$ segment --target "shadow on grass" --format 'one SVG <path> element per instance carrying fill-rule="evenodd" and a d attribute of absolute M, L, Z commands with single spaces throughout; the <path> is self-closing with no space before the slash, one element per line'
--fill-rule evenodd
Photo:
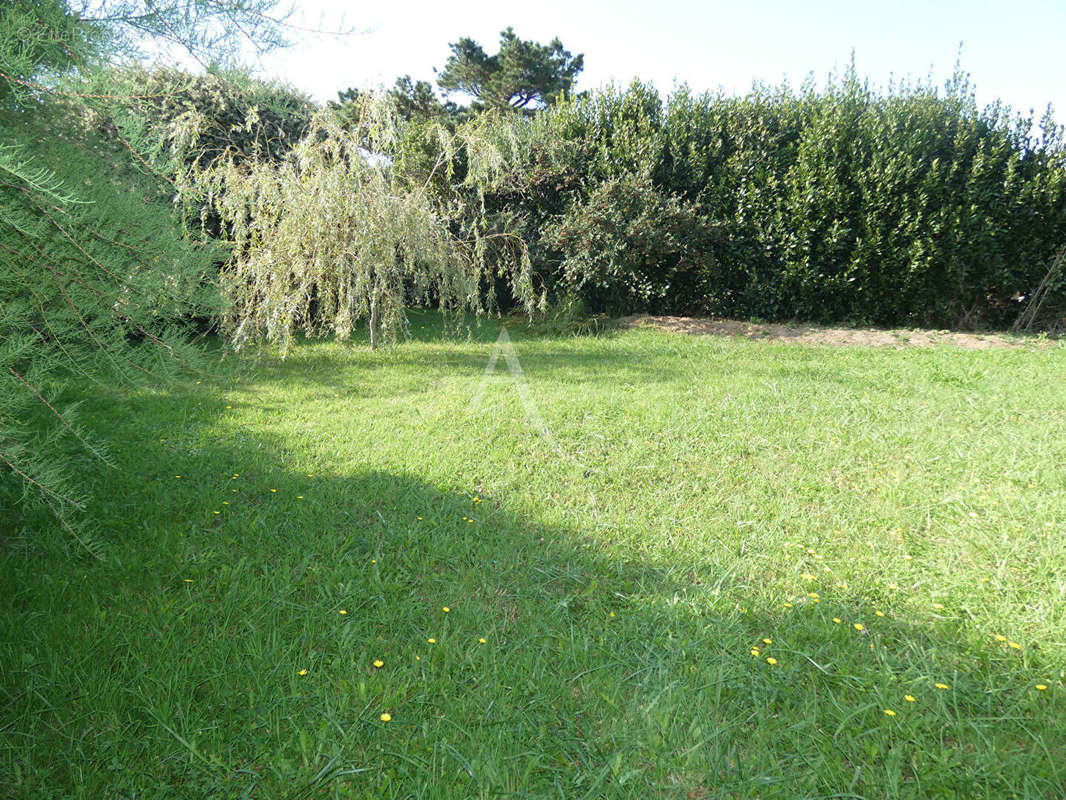
<path fill-rule="evenodd" d="M 1034 694 L 1035 674 L 1007 653 L 976 647 L 951 629 L 869 617 L 869 603 L 843 593 L 771 608 L 754 604 L 752 590 L 733 578 L 730 562 L 671 564 L 611 557 L 600 541 L 578 529 L 544 526 L 469 486 L 428 484 L 420 475 L 370 471 L 319 475 L 277 436 L 216 431 L 225 403 L 194 385 L 185 392 L 94 399 L 91 417 L 115 441 L 119 471 L 98 474 L 94 508 L 110 558 L 94 564 L 70 550 L 58 533 L 2 553 L 3 606 L 0 789 L 7 796 L 155 797 L 776 797 L 1058 797 L 1065 778 L 1057 757 L 1066 747 L 1061 687 Z M 316 368 L 315 357 L 300 353 L 299 370 Z"/>

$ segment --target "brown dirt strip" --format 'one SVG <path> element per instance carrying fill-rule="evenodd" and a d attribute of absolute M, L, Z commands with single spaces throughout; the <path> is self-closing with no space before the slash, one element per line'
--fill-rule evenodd
<path fill-rule="evenodd" d="M 766 341 L 777 341 L 801 344 L 853 346 L 924 347 L 951 345 L 966 349 L 1031 348 L 1051 346 L 1055 340 L 1001 333 L 974 333 L 913 329 L 838 328 L 801 324 L 758 323 L 693 317 L 633 315 L 618 319 L 617 323 L 623 327 L 647 327 L 684 334 L 738 337 Z"/>

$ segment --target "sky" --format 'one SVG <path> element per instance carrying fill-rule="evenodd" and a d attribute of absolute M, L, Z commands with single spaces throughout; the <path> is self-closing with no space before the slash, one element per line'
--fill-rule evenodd
<path fill-rule="evenodd" d="M 301 0 L 291 21 L 304 27 L 353 28 L 353 35 L 328 38 L 300 32 L 293 47 L 260 57 L 260 71 L 304 89 L 319 101 L 334 99 L 340 89 L 391 84 L 400 74 L 434 82 L 434 68 L 441 68 L 449 56 L 449 43 L 471 36 L 491 54 L 497 50 L 500 31 L 510 24 L 520 37 L 545 43 L 557 36 L 571 52 L 585 54 L 585 69 L 576 83 L 579 90 L 641 78 L 665 92 L 681 81 L 698 91 L 722 89 L 729 94 L 743 94 L 756 80 L 777 85 L 784 78 L 797 86 L 811 73 L 819 84 L 854 57 L 859 74 L 882 86 L 893 77 L 932 78 L 940 86 L 950 75 L 961 50 L 961 66 L 971 74 L 981 104 L 1000 98 L 1019 111 L 1042 113 L 1050 101 L 1066 120 L 1066 0 L 1028 0 L 1019 3 L 946 0 L 902 0 L 872 3 L 861 0 L 765 0 L 757 3 L 680 0 L 539 0 L 535 2 L 356 2 L 340 0 Z"/>

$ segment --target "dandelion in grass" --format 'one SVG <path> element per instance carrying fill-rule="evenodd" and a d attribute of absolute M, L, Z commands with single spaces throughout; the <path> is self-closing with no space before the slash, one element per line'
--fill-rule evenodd
<path fill-rule="evenodd" d="M 1001 642 L 1005 642 L 1007 641 L 1007 637 L 1001 634 L 996 634 L 992 636 L 996 641 Z"/>
<path fill-rule="evenodd" d="M 479 638 L 478 641 L 481 644 L 486 644 L 487 642 L 487 640 L 486 639 L 482 637 L 483 638 Z"/>
<path fill-rule="evenodd" d="M 807 596 L 815 602 L 820 602 L 820 595 L 816 592 L 810 592 Z"/>
<path fill-rule="evenodd" d="M 916 698 L 913 696 L 908 694 L 904 696 L 904 700 L 909 703 L 913 703 L 916 702 Z"/>
<path fill-rule="evenodd" d="M 786 602 L 782 605 L 786 608 L 793 608 L 793 604 L 788 602 Z"/>
<path fill-rule="evenodd" d="M 775 658 L 771 657 L 767 657 L 766 662 L 770 665 L 772 666 L 777 664 L 778 662 Z"/>
<path fill-rule="evenodd" d="M 384 661 L 380 659 L 377 659 L 373 661 L 373 665 L 374 667 L 379 669 L 383 667 L 384 665 Z"/>
<path fill-rule="evenodd" d="M 816 580 L 816 576 L 812 574 L 808 573 L 803 573 L 800 577 L 808 581 L 812 581 Z"/>
<path fill-rule="evenodd" d="M 309 673 L 307 669 L 300 669 L 297 674 L 300 676 L 305 676 Z"/>
<path fill-rule="evenodd" d="M 887 716 L 893 717 L 897 715 L 897 712 L 891 709 L 885 709 L 884 712 Z"/>
<path fill-rule="evenodd" d="M 304 499 L 304 496 L 302 495 L 297 495 L 297 499 Z"/>
<path fill-rule="evenodd" d="M 194 581 L 191 579 L 184 579 L 184 582 L 187 583 L 191 583 Z"/>
<path fill-rule="evenodd" d="M 835 624 L 839 624 L 838 625 L 842 623 L 842 619 L 834 617 L 832 620 Z"/>
<path fill-rule="evenodd" d="M 443 606 L 441 610 L 445 613 L 450 613 L 451 608 L 447 606 Z"/>
<path fill-rule="evenodd" d="M 1034 688 L 1038 691 L 1046 691 L 1048 687 L 1046 684 L 1036 684 Z"/>
<path fill-rule="evenodd" d="M 272 493 L 276 493 L 278 490 L 275 488 L 271 488 L 270 491 Z"/>
<path fill-rule="evenodd" d="M 885 616 L 884 612 L 880 611 L 881 610 L 876 610 L 875 612 L 875 616 L 879 617 L 883 617 Z"/>
<path fill-rule="evenodd" d="M 942 604 L 940 603 L 933 603 L 932 605 L 933 609 L 942 610 L 946 607 Z"/>
<path fill-rule="evenodd" d="M 222 512 L 218 510 L 216 510 L 212 512 L 214 513 L 212 514 L 218 515 Z"/>
<path fill-rule="evenodd" d="M 615 612 L 611 611 L 609 613 L 609 618 L 615 618 Z"/>
<path fill-rule="evenodd" d="M 763 643 L 768 645 L 772 643 L 772 639 L 768 638 L 763 638 Z"/>
<path fill-rule="evenodd" d="M 419 516 L 418 515 L 417 520 L 423 520 L 423 517 Z"/>
<path fill-rule="evenodd" d="M 866 630 L 865 626 L 861 623 L 854 623 L 853 626 L 857 631 L 861 632 Z"/>
<path fill-rule="evenodd" d="M 383 722 L 387 722 L 391 721 L 392 717 L 389 713 L 382 713 L 380 716 L 380 720 Z"/>
<path fill-rule="evenodd" d="M 177 479 L 179 479 L 183 476 L 179 475 L 175 475 L 174 477 Z"/>
<path fill-rule="evenodd" d="M 935 688 L 942 690 L 947 690 L 951 687 L 948 685 L 944 683 L 938 682 L 934 684 Z"/>
<path fill-rule="evenodd" d="M 427 642 L 431 644 L 435 644 L 437 640 L 434 638 L 431 637 L 427 639 Z"/>
<path fill-rule="evenodd" d="M 760 650 L 757 648 L 752 648 L 750 652 L 752 656 L 756 657 L 760 657 Z"/>
<path fill-rule="evenodd" d="M 1009 647 L 1013 649 L 1020 650 L 1022 649 L 1022 645 L 1020 643 L 1014 642 L 1008 642 Z"/>
<path fill-rule="evenodd" d="M 347 615 L 348 611 L 344 609 L 341 609 L 338 611 L 339 615 Z"/>

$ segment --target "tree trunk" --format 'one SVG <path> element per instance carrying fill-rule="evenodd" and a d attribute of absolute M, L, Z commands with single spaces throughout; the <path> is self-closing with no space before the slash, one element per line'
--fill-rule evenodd
<path fill-rule="evenodd" d="M 373 351 L 377 346 L 377 298 L 375 292 L 371 298 L 370 306 L 369 327 L 370 346 Z"/>

